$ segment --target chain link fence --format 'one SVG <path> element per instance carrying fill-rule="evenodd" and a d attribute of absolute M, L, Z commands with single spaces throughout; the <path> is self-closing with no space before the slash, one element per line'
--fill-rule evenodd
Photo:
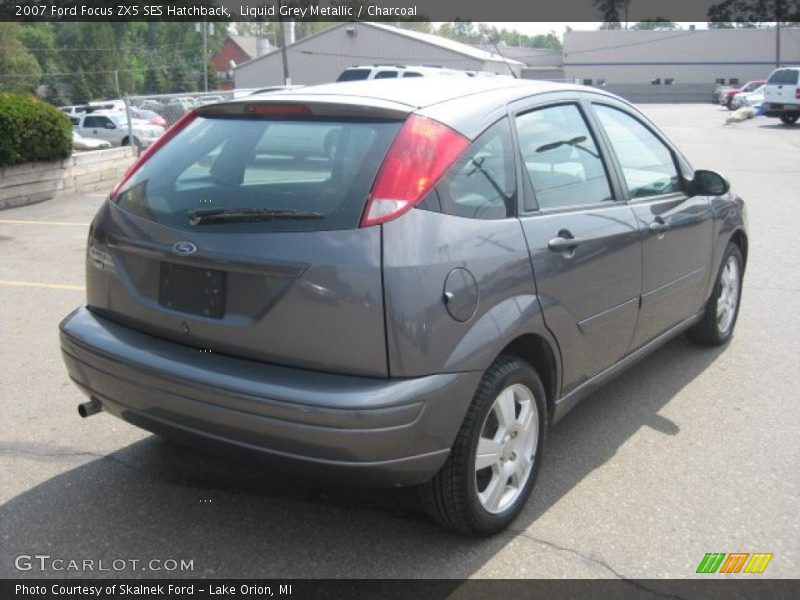
<path fill-rule="evenodd" d="M 155 94 L 131 96 L 127 94 L 123 100 L 128 130 L 128 138 L 137 148 L 139 153 L 151 142 L 158 128 L 168 129 L 185 114 L 194 108 L 204 105 L 234 99 L 235 90 L 218 91 L 169 94 Z M 144 133 L 137 136 L 137 131 Z"/>

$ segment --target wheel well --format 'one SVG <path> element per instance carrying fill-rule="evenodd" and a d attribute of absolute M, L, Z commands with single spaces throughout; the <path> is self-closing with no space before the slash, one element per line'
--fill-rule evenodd
<path fill-rule="evenodd" d="M 552 417 L 552 409 L 557 396 L 558 374 L 555 353 L 546 339 L 536 334 L 527 334 L 517 338 L 504 348 L 501 354 L 512 355 L 522 359 L 534 368 L 544 384 L 547 395 L 548 413 Z"/>
<path fill-rule="evenodd" d="M 737 230 L 731 237 L 731 242 L 737 245 L 742 254 L 743 259 L 744 263 L 743 267 L 746 266 L 748 254 L 748 240 L 746 234 L 741 230 Z"/>

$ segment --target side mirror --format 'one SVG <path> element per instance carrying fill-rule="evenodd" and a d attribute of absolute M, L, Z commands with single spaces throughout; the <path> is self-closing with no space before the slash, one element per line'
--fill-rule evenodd
<path fill-rule="evenodd" d="M 112 123 L 108 123 L 104 126 L 105 128 L 106 129 L 116 129 L 116 125 Z"/>
<path fill-rule="evenodd" d="M 690 183 L 689 187 L 692 195 L 717 196 L 726 194 L 730 188 L 728 181 L 722 176 L 714 171 L 706 170 L 697 170 L 694 174 L 694 178 Z"/>

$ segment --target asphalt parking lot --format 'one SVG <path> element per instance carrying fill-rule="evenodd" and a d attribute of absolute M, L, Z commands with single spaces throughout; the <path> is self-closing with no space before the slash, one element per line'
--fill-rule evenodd
<path fill-rule="evenodd" d="M 16 570 L 15 556 L 41 554 L 68 559 L 193 559 L 193 571 L 155 572 L 126 567 L 124 571 L 86 572 L 85 576 L 320 577 L 622 577 L 626 578 L 691 577 L 706 552 L 773 552 L 766 576 L 800 578 L 800 389 L 800 237 L 794 225 L 800 222 L 800 126 L 789 128 L 764 117 L 724 127 L 727 110 L 710 105 L 643 105 L 697 168 L 718 169 L 748 203 L 750 253 L 737 332 L 728 347 L 699 349 L 680 337 L 586 400 L 551 431 L 537 489 L 522 515 L 504 535 L 482 540 L 461 538 L 437 528 L 420 513 L 409 491 L 360 491 L 333 487 L 279 473 L 253 458 L 223 456 L 172 445 L 107 415 L 81 420 L 75 406 L 84 399 L 67 377 L 58 351 L 57 324 L 83 300 L 84 244 L 89 222 L 103 195 L 72 197 L 0 212 L 0 539 L 0 577 L 81 576 L 74 572 Z"/>

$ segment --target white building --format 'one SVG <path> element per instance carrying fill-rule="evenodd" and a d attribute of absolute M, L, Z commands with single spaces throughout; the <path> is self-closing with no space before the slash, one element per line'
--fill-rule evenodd
<path fill-rule="evenodd" d="M 509 75 L 512 71 L 518 77 L 525 65 L 519 61 L 501 56 L 496 53 L 438 36 L 371 22 L 344 22 L 287 45 L 287 60 L 292 84 L 317 84 L 335 81 L 342 70 L 355 65 L 378 64 L 430 65 L 464 70 L 485 71 Z M 252 88 L 284 84 L 281 50 L 275 50 L 242 64 L 235 69 L 235 87 L 240 88 Z"/>
<path fill-rule="evenodd" d="M 734 84 L 766 79 L 775 67 L 776 51 L 776 29 L 710 29 L 705 30 L 649 31 L 625 30 L 568 31 L 564 37 L 563 69 L 567 80 L 605 87 L 633 101 L 708 101 L 715 84 Z M 800 64 L 800 28 L 782 28 L 781 33 L 780 55 L 782 64 Z"/>

